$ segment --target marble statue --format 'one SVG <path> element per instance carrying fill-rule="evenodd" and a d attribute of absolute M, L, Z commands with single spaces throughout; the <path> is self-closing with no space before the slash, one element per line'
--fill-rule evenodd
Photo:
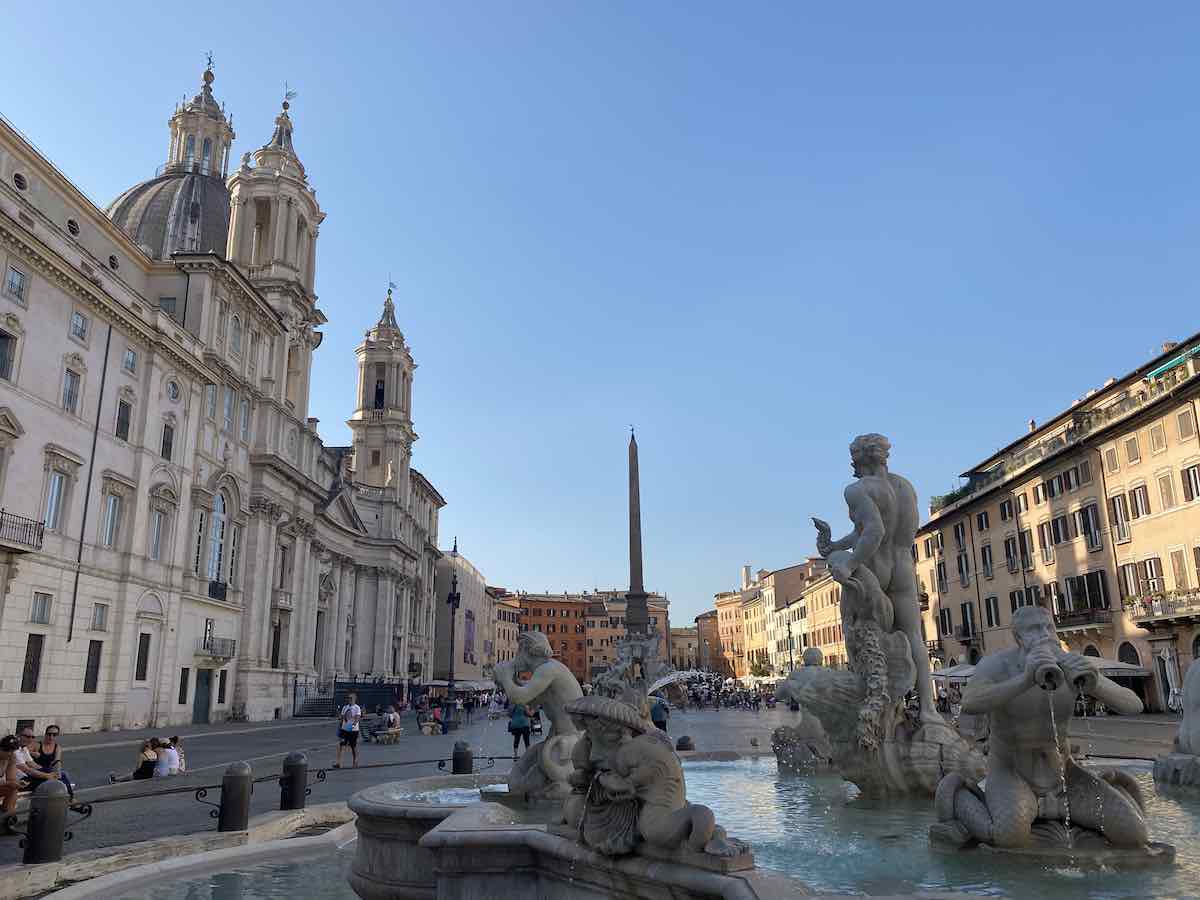
<path fill-rule="evenodd" d="M 865 793 L 872 796 L 912 792 L 932 795 L 941 778 L 952 771 L 979 779 L 985 770 L 982 757 L 942 720 L 935 707 L 920 614 L 916 577 L 910 554 L 918 522 L 917 497 L 911 483 L 886 469 L 890 443 L 879 433 L 858 436 L 849 447 L 855 480 L 844 492 L 854 530 L 834 541 L 828 523 L 815 518 L 818 552 L 827 560 L 831 577 L 841 586 L 840 609 L 848 662 L 848 669 L 805 668 L 793 673 L 775 689 L 778 699 L 796 702 L 819 720 L 831 743 L 834 766 Z M 912 720 L 906 715 L 904 697 L 915 688 L 920 710 Z"/>
<path fill-rule="evenodd" d="M 1194 660 L 1190 665 L 1185 676 L 1183 690 L 1183 719 L 1175 739 L 1173 752 L 1156 760 L 1154 768 L 1154 778 L 1157 783 L 1176 786 L 1200 788 L 1200 661 Z"/>
<path fill-rule="evenodd" d="M 549 727 L 544 740 L 530 747 L 510 771 L 508 784 L 510 793 L 523 797 L 529 802 L 560 802 L 571 793 L 572 752 L 580 733 L 566 708 L 569 703 L 582 697 L 580 685 L 567 666 L 553 658 L 553 651 L 547 637 L 542 632 L 525 632 L 518 636 L 518 649 L 514 659 L 498 663 L 494 666 L 494 681 L 513 703 L 540 707 L 548 717 Z M 518 673 L 531 672 L 527 681 L 517 681 Z"/>
<path fill-rule="evenodd" d="M 567 703 L 567 711 L 576 718 L 585 733 L 574 746 L 572 784 L 575 790 L 564 806 L 564 821 L 587 847 L 607 856 L 620 856 L 649 848 L 652 854 L 696 854 L 725 859 L 744 857 L 753 865 L 746 844 L 727 837 L 708 807 L 687 802 L 683 770 L 668 738 L 634 707 L 617 699 L 594 695 Z"/>
<path fill-rule="evenodd" d="M 930 829 L 933 840 L 956 847 L 978 842 L 997 848 L 1062 847 L 1080 850 L 1091 847 L 1144 848 L 1148 842 L 1143 800 L 1132 776 L 1116 770 L 1094 772 L 1082 767 L 1071 756 L 1067 729 L 1079 694 L 1092 696 L 1123 716 L 1143 711 L 1138 695 L 1103 676 L 1092 658 L 1062 651 L 1050 613 L 1042 607 L 1022 607 L 1013 615 L 1012 630 L 1017 646 L 988 656 L 979 663 L 962 696 L 963 713 L 989 715 L 990 739 L 986 789 L 956 773 L 948 774 L 938 786 L 934 802 L 940 821 Z"/>
<path fill-rule="evenodd" d="M 779 768 L 795 772 L 828 767 L 832 763 L 833 749 L 822 724 L 816 716 L 798 706 L 798 711 L 789 716 L 789 724 L 776 728 L 772 733 L 772 748 L 775 753 Z M 823 654 L 818 647 L 808 647 L 802 655 L 802 668 L 795 673 L 793 684 L 818 676 L 823 662 Z"/>

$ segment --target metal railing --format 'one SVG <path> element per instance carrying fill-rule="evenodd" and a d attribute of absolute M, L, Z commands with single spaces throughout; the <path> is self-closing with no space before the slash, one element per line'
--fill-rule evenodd
<path fill-rule="evenodd" d="M 1056 626 L 1060 628 L 1076 626 L 1095 625 L 1107 625 L 1112 623 L 1112 609 L 1093 609 L 1071 610 L 1058 612 L 1054 615 Z"/>
<path fill-rule="evenodd" d="M 212 160 L 192 159 L 165 163 L 157 167 L 155 171 L 155 178 L 168 174 L 196 174 L 222 178 L 222 174 Z"/>
<path fill-rule="evenodd" d="M 979 632 L 972 623 L 968 625 L 960 625 L 956 628 L 955 635 L 956 639 L 961 643 L 971 643 L 979 640 L 981 636 Z"/>
<path fill-rule="evenodd" d="M 196 651 L 214 658 L 231 659 L 236 655 L 236 638 L 206 637 L 197 639 Z"/>
<path fill-rule="evenodd" d="M 1173 596 L 1156 596 L 1133 599 L 1125 601 L 1125 607 L 1134 621 L 1164 618 L 1189 617 L 1200 617 L 1200 592 L 1189 592 L 1184 594 Z"/>
<path fill-rule="evenodd" d="M 44 523 L 0 509 L 0 543 L 14 543 L 36 550 L 41 549 L 44 536 Z"/>

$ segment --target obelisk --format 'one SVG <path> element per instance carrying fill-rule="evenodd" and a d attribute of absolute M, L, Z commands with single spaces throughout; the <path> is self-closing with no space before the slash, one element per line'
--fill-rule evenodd
<path fill-rule="evenodd" d="M 627 633 L 631 635 L 646 635 L 648 626 L 647 597 L 644 589 L 640 505 L 640 485 L 637 442 L 631 427 L 631 436 L 628 453 L 629 481 L 629 535 L 630 557 L 630 587 L 626 596 L 627 604 L 625 617 Z"/>

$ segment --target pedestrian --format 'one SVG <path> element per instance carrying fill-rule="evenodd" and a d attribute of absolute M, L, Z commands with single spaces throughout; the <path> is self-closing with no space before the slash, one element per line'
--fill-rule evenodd
<path fill-rule="evenodd" d="M 175 750 L 178 756 L 178 770 L 179 774 L 186 774 L 186 763 L 184 747 L 179 736 L 171 736 L 170 741 L 171 745 Z"/>
<path fill-rule="evenodd" d="M 655 697 L 651 708 L 651 719 L 654 725 L 664 732 L 666 732 L 669 712 L 665 702 L 661 698 Z"/>
<path fill-rule="evenodd" d="M 444 734 L 447 733 L 442 706 L 440 705 L 434 705 L 432 713 L 434 722 L 440 734 Z"/>
<path fill-rule="evenodd" d="M 22 728 L 17 736 L 20 745 L 14 754 L 15 763 L 21 779 L 21 790 L 34 790 L 41 782 L 49 780 L 58 780 L 59 776 L 56 771 L 45 772 L 36 763 L 33 757 L 31 748 L 36 746 L 32 729 L 27 726 Z"/>
<path fill-rule="evenodd" d="M 166 777 L 177 775 L 179 771 L 179 755 L 166 738 L 154 738 L 151 743 L 156 753 L 156 762 L 153 777 Z"/>
<path fill-rule="evenodd" d="M 0 811 L 6 814 L 11 813 L 15 810 L 21 783 L 20 773 L 16 764 L 16 753 L 20 747 L 20 741 L 13 735 L 7 735 L 0 739 Z"/>
<path fill-rule="evenodd" d="M 358 758 L 357 745 L 362 715 L 362 710 L 357 701 L 357 695 L 351 691 L 347 696 L 347 702 L 341 709 L 339 713 L 338 744 L 333 768 L 341 768 L 341 762 L 343 749 L 349 746 L 354 767 L 358 768 Z"/>
<path fill-rule="evenodd" d="M 527 751 L 529 749 L 531 724 L 527 708 L 522 704 L 514 704 L 512 710 L 508 727 L 509 732 L 513 735 L 513 755 L 517 755 L 519 744 L 523 740 Z"/>
<path fill-rule="evenodd" d="M 127 781 L 148 779 L 153 776 L 157 758 L 157 754 L 152 746 L 152 740 L 148 739 L 142 742 L 137 758 L 134 769 L 130 774 L 118 776 L 110 772 L 108 777 L 110 784 Z"/>
<path fill-rule="evenodd" d="M 74 801 L 74 784 L 62 766 L 62 747 L 58 740 L 61 733 L 60 727 L 54 723 L 46 727 L 43 741 L 39 742 L 34 749 L 30 751 L 34 764 L 44 773 L 48 774 L 57 773 L 59 779 L 67 789 L 70 802 Z"/>
<path fill-rule="evenodd" d="M 473 694 L 467 697 L 463 705 L 466 716 L 466 724 L 470 725 L 472 720 L 472 715 L 475 705 L 475 698 Z"/>

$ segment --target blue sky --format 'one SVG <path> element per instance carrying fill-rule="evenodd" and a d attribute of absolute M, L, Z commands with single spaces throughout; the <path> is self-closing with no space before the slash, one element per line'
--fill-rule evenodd
<path fill-rule="evenodd" d="M 398 285 L 397 314 L 419 364 L 414 387 L 415 462 L 448 498 L 441 529 L 495 584 L 538 591 L 626 585 L 625 461 L 629 422 L 639 426 L 647 585 L 672 597 L 675 622 L 692 617 L 735 581 L 740 564 L 778 568 L 812 552 L 811 513 L 845 525 L 840 491 L 849 475 L 846 446 L 855 433 L 880 430 L 893 438 L 893 469 L 912 478 L 923 501 L 955 485 L 957 474 L 1095 386 L 1140 364 L 1164 341 L 1194 333 L 1200 234 L 1199 6 L 1167 3 L 1134 10 L 1125 4 L 885 5 L 522 2 L 466 4 L 236 4 L 168 12 L 158 3 L 26 5 L 0 59 L 0 109 L 101 206 L 164 162 L 172 104 L 196 91 L 206 49 L 216 54 L 216 94 L 234 115 L 237 155 L 266 141 L 286 79 L 297 90 L 295 143 L 327 214 L 318 248 L 317 293 L 330 322 L 317 359 L 312 410 L 328 443 L 345 443 L 354 386 L 354 346 L 379 312 L 389 272 Z"/>

